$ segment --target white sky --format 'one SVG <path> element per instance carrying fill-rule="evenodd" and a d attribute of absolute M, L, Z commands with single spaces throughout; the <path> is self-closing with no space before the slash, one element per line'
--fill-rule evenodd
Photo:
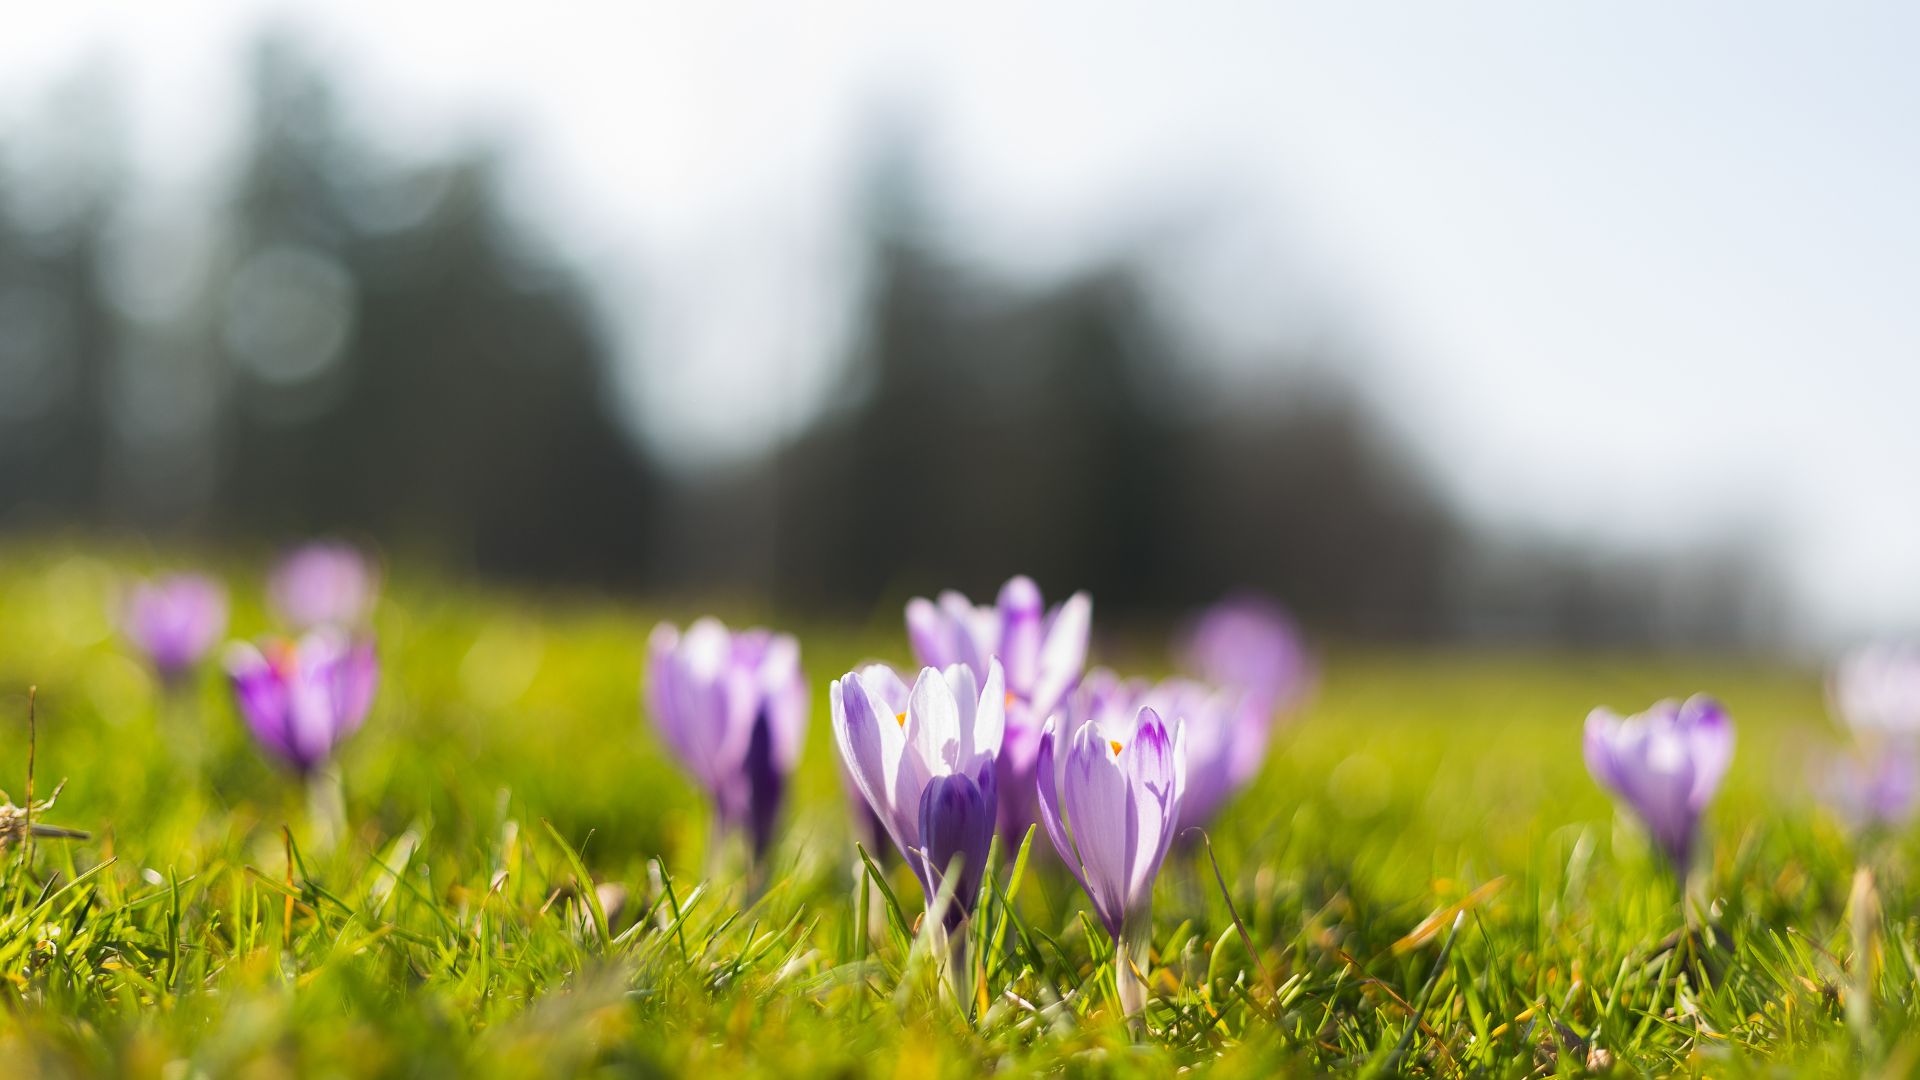
<path fill-rule="evenodd" d="M 674 454 L 722 458 L 805 419 L 827 384 L 851 266 L 846 216 L 875 121 L 900 115 L 926 124 L 927 171 L 969 252 L 1038 275 L 1197 209 L 1211 226 L 1193 269 L 1204 316 L 1226 342 L 1287 333 L 1302 265 L 1400 425 L 1465 505 L 1491 518 L 1626 542 L 1758 532 L 1822 615 L 1812 636 L 1920 623 L 1920 426 L 1911 419 L 1920 400 L 1920 129 L 1912 120 L 1920 79 L 1910 55 L 1920 14 L 1893 4 L 1423 3 L 952 4 L 937 8 L 884 2 L 506 5 L 177 1 L 162 5 L 54 3 L 10 11 L 0 38 L 0 124 L 27 114 L 44 87 L 92 53 L 110 57 L 128 92 L 140 160 L 159 196 L 206 173 L 232 131 L 241 48 L 264 18 L 290 19 L 341 67 L 363 116 L 398 147 L 441 148 L 471 133 L 505 132 L 515 152 L 517 190 L 566 246 L 599 271 L 614 311 L 625 289 L 648 302 L 628 329 L 648 360 L 648 431 Z"/>

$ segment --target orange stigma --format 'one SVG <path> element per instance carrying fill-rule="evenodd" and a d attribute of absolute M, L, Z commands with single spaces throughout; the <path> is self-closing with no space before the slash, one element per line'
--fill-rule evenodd
<path fill-rule="evenodd" d="M 277 638 L 265 643 L 262 651 L 271 668 L 282 677 L 290 676 L 297 668 L 297 647 L 289 640 Z"/>
<path fill-rule="evenodd" d="M 904 711 L 895 715 L 897 722 L 903 729 L 907 720 L 907 715 Z"/>
<path fill-rule="evenodd" d="M 1116 755 L 1122 752 L 1123 746 L 1122 742 L 1115 740 L 1109 740 L 1109 744 Z"/>

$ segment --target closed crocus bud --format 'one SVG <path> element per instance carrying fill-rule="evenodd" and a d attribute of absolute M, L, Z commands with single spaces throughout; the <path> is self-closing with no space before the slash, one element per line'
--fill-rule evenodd
<path fill-rule="evenodd" d="M 1692 857 L 1702 813 L 1724 777 L 1733 755 L 1734 732 L 1731 720 L 1717 700 L 1697 694 L 1683 702 L 1659 701 L 1643 713 L 1625 719 L 1605 707 L 1596 709 L 1587 718 L 1584 737 L 1584 758 L 1593 777 L 1633 811 L 1671 862 L 1677 876 L 1685 876 Z"/>
<path fill-rule="evenodd" d="M 378 572 L 370 561 L 354 546 L 334 541 L 317 541 L 300 546 L 283 557 L 273 571 L 268 585 L 269 601 L 281 620 L 298 631 L 322 626 L 353 627 L 362 624 L 372 610 L 378 589 Z"/>
<path fill-rule="evenodd" d="M 800 666 L 799 646 L 792 636 L 759 629 L 733 633 L 717 619 L 701 618 L 682 633 L 669 623 L 659 624 L 650 637 L 645 694 L 648 709 L 663 739 L 711 800 L 719 827 L 745 834 L 757 860 L 767 851 L 804 735 L 808 693 Z"/>
<path fill-rule="evenodd" d="M 1869 739 L 1894 738 L 1920 738 L 1920 645 L 1908 643 L 1883 643 L 1860 648 L 1837 663 L 1829 681 L 1830 706 L 1835 715 L 1859 736 Z"/>
<path fill-rule="evenodd" d="M 297 643 L 270 641 L 260 648 L 244 642 L 230 646 L 226 666 L 243 720 L 262 749 L 309 778 L 329 760 L 338 744 L 359 728 L 371 705 L 378 678 L 378 666 L 372 641 L 331 628 L 310 632 Z"/>
<path fill-rule="evenodd" d="M 1010 844 L 1017 844 L 1037 818 L 1034 773 L 1040 727 L 1079 683 L 1087 657 L 1092 602 L 1083 591 L 1049 610 L 1039 589 L 1029 577 L 1017 576 L 1003 586 L 994 606 L 976 606 L 959 592 L 944 591 L 935 602 L 917 597 L 906 606 L 906 621 L 910 643 L 920 664 L 942 669 L 959 663 L 972 671 L 977 682 L 984 682 L 990 661 L 999 660 L 1005 685 L 1005 739 L 998 757 L 999 819 L 1002 834 Z"/>
<path fill-rule="evenodd" d="M 910 690 L 890 668 L 873 664 L 830 684 L 830 699 L 835 737 L 848 773 L 921 883 L 928 903 L 932 904 L 956 853 L 961 859 L 961 880 L 955 884 L 946 922 L 952 928 L 970 915 L 988 853 L 998 793 L 995 766 L 1005 726 L 1004 677 L 999 663 L 989 659 L 983 684 L 966 665 L 922 669 Z"/>
<path fill-rule="evenodd" d="M 989 770 L 980 781 L 960 773 L 931 776 L 921 797 L 919 825 L 928 871 L 935 876 L 947 874 L 958 856 L 958 876 L 944 918 L 949 931 L 956 928 L 970 915 L 978 895 L 992 841 L 996 817 L 996 797 L 994 776 Z"/>
<path fill-rule="evenodd" d="M 1101 922 L 1114 939 L 1117 987 L 1123 1012 L 1136 1016 L 1145 1005 L 1153 885 L 1176 830 L 1187 780 L 1185 734 L 1180 723 L 1170 729 L 1152 708 L 1142 708 L 1132 718 L 1117 719 L 1085 695 L 1078 695 L 1065 720 L 1050 719 L 1041 733 L 1038 754 L 1038 786 L 1042 820 L 1053 844 L 1081 884 Z"/>
<path fill-rule="evenodd" d="M 184 572 L 136 584 L 126 598 L 121 621 L 124 634 L 145 655 L 164 682 L 177 682 L 193 669 L 224 635 L 227 622 L 227 601 L 224 589 L 213 578 Z"/>

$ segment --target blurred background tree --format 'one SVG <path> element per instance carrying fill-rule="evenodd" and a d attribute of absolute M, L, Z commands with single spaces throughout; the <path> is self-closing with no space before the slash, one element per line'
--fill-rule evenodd
<path fill-rule="evenodd" d="M 476 573 L 663 592 L 736 591 L 815 611 L 850 613 L 949 583 L 983 596 L 1014 571 L 1032 572 L 1051 593 L 1090 587 L 1108 614 L 1160 617 L 1241 586 L 1275 593 L 1321 630 L 1368 637 L 1758 645 L 1776 641 L 1786 608 L 1756 558 L 1738 548 L 1630 556 L 1505 534 L 1453 508 L 1331 351 L 1273 358 L 1292 377 L 1257 391 L 1222 393 L 1194 375 L 1198 346 L 1158 312 L 1142 280 L 1154 248 L 1115 256 L 1043 287 L 1004 281 L 962 259 L 929 222 L 910 139 L 882 136 L 865 192 L 865 284 L 860 327 L 829 405 L 808 429 L 748 463 L 691 472 L 653 462 L 613 390 L 618 365 L 649 362 L 617 350 L 595 304 L 645 305 L 646 296 L 603 297 L 506 209 L 499 152 L 481 145 L 439 160 L 396 160 L 353 130 L 326 74 L 287 39 L 268 37 L 254 52 L 245 150 L 214 213 L 140 237 L 116 163 L 111 78 L 91 71 L 51 101 L 45 129 L 14 134 L 0 197 L 0 522 L 12 529 L 133 528 L 208 540 L 348 531 Z"/>

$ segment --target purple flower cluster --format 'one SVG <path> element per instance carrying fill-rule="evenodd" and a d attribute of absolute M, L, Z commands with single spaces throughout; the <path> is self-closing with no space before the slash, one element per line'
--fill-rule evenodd
<path fill-rule="evenodd" d="M 272 571 L 267 590 L 272 605 L 290 627 L 301 634 L 297 642 L 270 636 L 255 643 L 235 642 L 227 647 L 225 669 L 243 722 L 264 753 L 287 764 L 304 777 L 311 777 L 328 761 L 337 745 L 360 726 L 370 707 L 379 672 L 372 638 L 361 628 L 373 605 L 378 575 L 371 562 L 351 546 L 336 542 L 315 542 L 292 551 Z M 132 585 L 119 615 L 123 633 L 167 684 L 180 685 L 226 633 L 228 613 L 226 590 L 218 581 L 201 573 L 177 573 Z"/>
<path fill-rule="evenodd" d="M 1092 601 L 1082 592 L 1050 608 L 1031 579 L 1015 576 L 987 607 L 951 591 L 906 605 L 906 636 L 921 669 L 911 685 L 890 667 L 876 663 L 848 673 L 829 687 L 834 734 L 850 784 L 921 881 L 930 906 L 948 883 L 947 929 L 957 929 L 972 913 L 995 824 L 1011 844 L 1038 824 L 1082 887 L 1126 963 L 1118 983 L 1128 1013 L 1143 1006 L 1145 987 L 1138 978 L 1150 925 L 1152 887 L 1173 840 L 1183 827 L 1204 821 L 1259 771 L 1276 717 L 1301 697 L 1308 669 L 1296 630 L 1276 605 L 1241 598 L 1206 612 L 1182 639 L 1177 653 L 1190 675 L 1153 683 L 1086 668 Z M 960 879 L 950 884 L 943 877 L 957 864 Z"/>
<path fill-rule="evenodd" d="M 1034 581 L 1021 575 L 1006 582 L 993 606 L 976 606 L 957 591 L 942 592 L 936 602 L 917 597 L 905 607 L 909 644 L 921 666 L 943 669 L 957 664 L 971 669 L 977 682 L 985 680 L 989 663 L 997 659 L 1004 669 L 1006 736 L 995 766 L 1002 799 L 997 815 L 1003 835 L 1014 843 L 1037 818 L 1035 772 L 1040 728 L 1078 683 L 1086 662 L 1092 603 L 1084 591 L 1048 610 Z"/>

